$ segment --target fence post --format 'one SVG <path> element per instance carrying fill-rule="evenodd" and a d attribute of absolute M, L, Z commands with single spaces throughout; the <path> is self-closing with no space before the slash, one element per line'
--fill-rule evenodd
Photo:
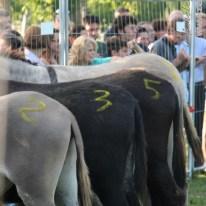
<path fill-rule="evenodd" d="M 195 13 L 196 15 L 196 0 L 190 0 L 190 33 L 191 31 L 190 40 L 191 45 L 190 48 L 190 74 L 189 89 L 189 105 L 192 107 L 194 107 L 195 101 L 195 95 L 194 80 L 194 76 L 195 58 L 195 38 L 196 20 Z M 189 177 L 191 177 L 193 172 L 194 166 L 194 160 L 191 149 L 190 147 L 189 152 Z M 192 113 L 193 121 L 194 119 L 194 113 Z"/>
<path fill-rule="evenodd" d="M 59 0 L 59 4 L 60 20 L 60 24 L 59 41 L 60 54 L 59 58 L 60 62 L 58 62 L 62 65 L 67 65 L 68 61 L 68 27 L 69 18 L 68 5 L 68 1 L 63 0 Z"/>

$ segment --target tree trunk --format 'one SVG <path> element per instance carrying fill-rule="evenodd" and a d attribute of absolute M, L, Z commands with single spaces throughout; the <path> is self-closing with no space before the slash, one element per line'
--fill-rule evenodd
<path fill-rule="evenodd" d="M 6 10 L 10 12 L 10 0 L 0 0 L 0 8 L 5 8 Z"/>
<path fill-rule="evenodd" d="M 71 21 L 78 25 L 78 24 L 82 24 L 82 17 L 84 16 L 86 5 L 86 1 L 84 0 L 72 0 L 71 2 L 70 0 L 69 6 Z"/>

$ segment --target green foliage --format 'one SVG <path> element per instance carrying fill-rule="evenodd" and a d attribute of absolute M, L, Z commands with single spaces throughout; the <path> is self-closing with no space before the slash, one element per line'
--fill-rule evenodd
<path fill-rule="evenodd" d="M 76 24 L 80 24 L 81 22 L 81 16 L 82 12 L 81 14 L 84 5 L 85 5 L 83 0 L 69 0 L 68 4 L 70 13 L 70 17 L 73 22 L 76 22 Z"/>
<path fill-rule="evenodd" d="M 189 14 L 189 0 L 185 1 L 168 0 L 68 0 L 71 19 L 75 22 L 81 22 L 81 10 L 85 7 L 88 13 L 100 16 L 104 28 L 108 26 L 112 21 L 115 9 L 120 6 L 122 6 L 129 9 L 132 15 L 136 16 L 139 21 L 151 21 L 158 18 L 165 18 L 169 12 L 174 9 L 181 9 L 184 13 Z M 54 12 L 59 6 L 59 0 L 11 0 L 11 4 L 13 19 L 14 24 L 21 22 L 23 15 L 27 15 L 27 25 L 33 24 L 37 24 L 44 21 L 52 20 Z"/>
<path fill-rule="evenodd" d="M 139 21 L 152 21 L 153 19 L 164 18 L 173 10 L 176 9 L 180 9 L 187 14 L 189 13 L 189 1 L 175 1 L 167 0 L 169 1 L 159 0 L 154 1 L 150 0 L 87 0 L 87 9 L 89 13 L 103 17 L 103 19 L 101 18 L 105 24 L 107 24 L 111 21 L 113 17 L 114 11 L 117 7 L 122 6 L 129 9 L 132 15 L 136 16 L 137 17 Z"/>
<path fill-rule="evenodd" d="M 12 16 L 13 22 L 18 24 L 18 23 L 22 21 L 23 15 L 26 15 L 27 17 L 27 24 L 29 25 L 34 24 L 38 24 L 43 21 L 48 21 L 53 19 L 53 12 L 54 0 L 23 0 L 19 1 L 15 0 L 11 0 Z"/>

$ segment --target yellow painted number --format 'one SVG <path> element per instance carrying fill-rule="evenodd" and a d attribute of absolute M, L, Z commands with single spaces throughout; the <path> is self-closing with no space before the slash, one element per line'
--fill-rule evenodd
<path fill-rule="evenodd" d="M 110 95 L 110 92 L 105 90 L 95 90 L 94 93 L 98 94 L 102 94 L 102 96 L 95 98 L 96 103 L 97 102 L 101 102 L 104 103 L 101 107 L 97 109 L 97 112 L 101 112 L 105 110 L 111 106 L 112 106 L 112 102 L 107 99 Z"/>
<path fill-rule="evenodd" d="M 144 79 L 144 84 L 146 89 L 151 91 L 155 94 L 152 96 L 153 97 L 151 98 L 156 100 L 160 98 L 160 94 L 159 91 L 154 88 L 153 85 L 160 85 L 161 83 L 162 82 L 148 79 Z"/>
<path fill-rule="evenodd" d="M 29 106 L 27 106 L 19 108 L 19 113 L 21 117 L 23 120 L 24 121 L 28 123 L 35 123 L 35 121 L 31 116 L 30 118 L 29 113 L 36 112 L 41 112 L 45 110 L 46 108 L 46 104 L 42 101 L 40 101 L 32 97 L 29 100 L 28 104 L 27 105 Z M 37 106 L 38 107 L 30 106 L 28 105 L 34 104 L 34 102 Z"/>

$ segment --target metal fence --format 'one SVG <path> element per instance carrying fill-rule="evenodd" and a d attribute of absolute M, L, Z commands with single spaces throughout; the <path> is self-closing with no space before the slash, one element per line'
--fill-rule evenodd
<path fill-rule="evenodd" d="M 206 5 L 205 1 L 201 0 L 192 1 L 192 0 L 177 1 L 169 0 L 155 0 L 119 1 L 115 0 L 111 1 L 85 0 L 68 1 L 60 0 L 50 5 L 51 7 L 46 10 L 47 15 L 39 14 L 40 16 L 46 18 L 38 18 L 38 13 L 36 15 L 36 20 L 33 19 L 31 11 L 26 6 L 22 13 L 16 11 L 20 9 L 19 4 L 15 3 L 11 4 L 10 10 L 13 15 L 12 21 L 13 23 L 13 28 L 19 31 L 22 35 L 24 37 L 27 28 L 33 24 L 40 26 L 40 34 L 34 34 L 35 37 L 39 35 L 39 37 L 47 35 L 54 39 L 54 29 L 60 30 L 57 38 L 59 49 L 56 50 L 59 52 L 59 57 L 57 63 L 59 64 L 68 65 L 68 55 L 71 42 L 69 41 L 69 37 L 81 35 L 80 31 L 71 29 L 76 25 L 83 25 L 83 17 L 89 14 L 98 16 L 100 20 L 100 25 L 99 40 L 104 41 L 103 37 L 105 32 L 112 23 L 114 18 L 114 13 L 116 8 L 121 7 L 127 8 L 134 17 L 138 20 L 138 24 L 141 25 L 147 24 L 152 26 L 152 22 L 156 19 L 162 20 L 166 20 L 166 18 L 170 12 L 176 9 L 183 11 L 186 16 L 190 19 L 190 25 L 189 34 L 190 38 L 189 43 L 191 46 L 190 55 L 191 59 L 190 66 L 189 97 L 189 104 L 191 107 L 195 107 L 195 96 L 200 99 L 204 93 L 200 93 L 199 97 L 195 93 L 194 72 L 196 58 L 195 49 L 195 36 L 197 35 L 206 38 Z M 203 129 L 200 135 L 202 139 L 202 146 L 205 152 L 205 140 L 206 130 L 205 119 L 206 117 L 205 108 L 203 108 L 194 110 L 192 115 L 199 114 L 204 115 Z M 206 168 L 202 167 L 199 168 L 194 166 L 194 162 L 191 151 L 189 151 L 189 155 L 188 162 L 189 162 L 188 169 L 189 176 L 191 176 L 193 171 Z M 55 18 L 59 19 L 59 28 L 54 28 Z M 46 48 L 40 45 L 41 51 Z M 45 12 L 40 10 L 41 12 Z M 41 37 L 40 41 L 42 41 Z M 205 55 L 206 57 L 206 50 Z"/>
<path fill-rule="evenodd" d="M 189 35 L 190 36 L 189 43 L 191 46 L 190 54 L 191 58 L 190 66 L 189 97 L 189 105 L 194 108 L 195 100 L 195 96 L 198 98 L 195 94 L 194 74 L 195 62 L 195 36 L 197 35 L 206 38 L 206 18 L 205 9 L 206 1 L 202 0 L 193 1 L 186 0 L 182 1 L 162 0 L 150 1 L 152 0 L 139 0 L 121 1 L 113 0 L 109 1 L 87 0 L 72 0 L 68 1 L 61 0 L 57 1 L 54 1 L 50 4 L 45 3 L 44 1 L 40 1 L 41 6 L 34 3 L 23 1 L 11 1 L 10 12 L 12 16 L 13 28 L 18 30 L 22 34 L 23 38 L 29 27 L 35 24 L 40 27 L 40 31 L 32 35 L 31 36 L 30 40 L 33 45 L 37 46 L 39 40 L 40 42 L 39 50 L 45 51 L 45 45 L 42 43 L 46 40 L 41 36 L 47 36 L 52 41 L 56 41 L 56 49 L 51 50 L 50 52 L 54 59 L 58 57 L 55 63 L 66 65 L 68 64 L 68 55 L 71 44 L 70 37 L 81 35 L 80 30 L 72 30 L 74 25 L 83 26 L 83 17 L 87 15 L 94 15 L 99 17 L 100 21 L 100 27 L 99 38 L 101 41 L 105 41 L 103 37 L 105 32 L 112 23 L 114 19 L 115 11 L 118 7 L 123 7 L 128 9 L 130 14 L 134 16 L 137 20 L 139 25 L 147 27 L 148 34 L 154 32 L 152 23 L 156 20 L 166 20 L 166 18 L 170 12 L 177 9 L 182 11 L 189 19 L 190 24 Z M 193 165 L 192 154 L 189 160 L 189 169 L 190 177 L 194 169 Z M 199 109 L 196 109 L 193 114 L 204 114 L 204 106 Z M 4 6 L 8 8 L 8 1 L 1 1 L 1 6 Z M 59 30 L 58 36 L 54 34 L 54 29 Z M 202 139 L 204 144 L 205 133 L 203 129 Z M 59 25 L 55 28 L 56 24 L 55 21 L 58 21 Z M 34 43 L 32 39 L 35 39 Z M 204 95 L 201 92 L 200 95 Z M 201 136 L 200 131 L 199 134 Z"/>

